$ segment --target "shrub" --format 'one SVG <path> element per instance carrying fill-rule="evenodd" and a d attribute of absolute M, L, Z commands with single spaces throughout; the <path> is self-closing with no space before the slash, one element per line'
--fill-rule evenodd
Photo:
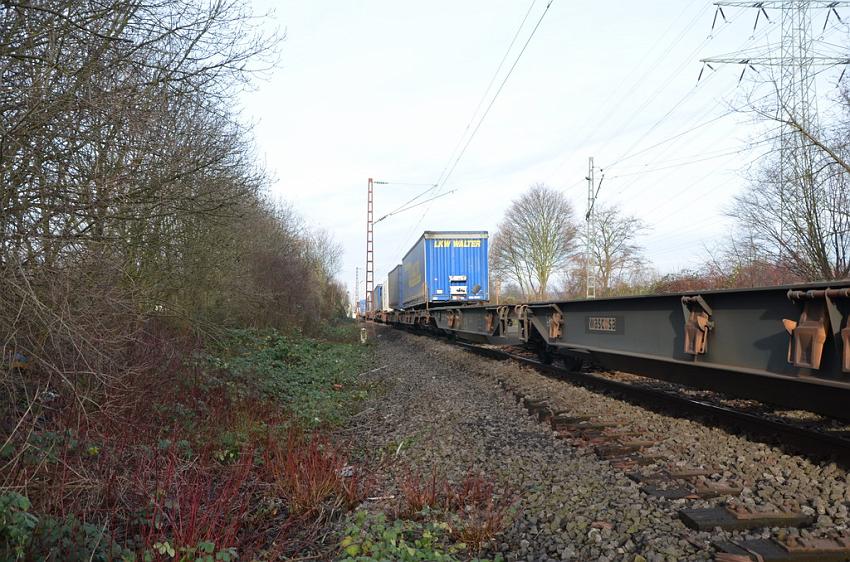
<path fill-rule="evenodd" d="M 321 517 L 323 511 L 332 511 L 344 506 L 349 507 L 358 502 L 362 497 L 356 470 L 346 465 L 346 458 L 325 438 L 316 433 L 307 435 L 296 429 L 291 427 L 283 446 L 271 442 L 265 451 L 264 463 L 275 487 L 293 514 L 298 515 L 308 513 Z"/>
<path fill-rule="evenodd" d="M 399 485 L 400 491 L 405 503 L 407 509 L 406 514 L 409 515 L 415 514 L 427 508 L 431 508 L 437 506 L 440 496 L 441 487 L 438 483 L 438 475 L 435 468 L 431 473 L 430 477 L 424 478 L 421 474 L 414 472 L 410 472 L 404 477 Z"/>
<path fill-rule="evenodd" d="M 512 513 L 516 507 L 516 501 L 496 495 L 494 484 L 479 476 L 470 474 L 464 480 L 454 487 L 447 485 L 447 509 L 451 511 L 448 518 L 450 534 L 456 539 L 470 546 L 476 552 L 480 552 L 483 546 L 505 530 L 512 517 Z"/>
<path fill-rule="evenodd" d="M 404 516 L 428 520 L 440 520 L 445 530 L 451 538 L 469 548 L 471 552 L 480 553 L 487 543 L 503 531 L 511 521 L 516 502 L 510 499 L 497 494 L 493 483 L 478 475 L 469 474 L 462 481 L 454 485 L 447 481 L 440 485 L 444 480 L 435 468 L 427 478 L 418 473 L 411 471 L 405 476 L 399 485 L 404 507 L 401 512 Z"/>

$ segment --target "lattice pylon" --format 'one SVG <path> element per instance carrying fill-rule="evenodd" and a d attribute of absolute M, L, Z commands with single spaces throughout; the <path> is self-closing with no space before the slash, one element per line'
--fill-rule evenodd
<path fill-rule="evenodd" d="M 367 211 L 367 230 L 366 253 L 366 270 L 365 274 L 366 292 L 366 311 L 370 312 L 374 310 L 373 301 L 374 265 L 374 247 L 373 230 L 374 226 L 373 207 L 373 179 L 369 177 L 368 182 Z"/>

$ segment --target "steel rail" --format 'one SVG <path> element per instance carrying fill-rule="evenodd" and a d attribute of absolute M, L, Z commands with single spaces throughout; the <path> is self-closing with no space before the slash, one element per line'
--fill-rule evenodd
<path fill-rule="evenodd" d="M 475 354 L 500 360 L 510 360 L 529 366 L 553 378 L 599 391 L 612 392 L 620 395 L 630 402 L 642 407 L 648 407 L 661 413 L 690 419 L 698 415 L 711 425 L 743 431 L 760 442 L 779 447 L 787 452 L 801 454 L 807 457 L 820 460 L 832 460 L 846 467 L 850 467 L 850 439 L 799 426 L 721 405 L 676 394 L 670 391 L 656 389 L 614 380 L 590 373 L 570 370 L 511 353 L 505 350 L 455 340 L 451 343 Z"/>

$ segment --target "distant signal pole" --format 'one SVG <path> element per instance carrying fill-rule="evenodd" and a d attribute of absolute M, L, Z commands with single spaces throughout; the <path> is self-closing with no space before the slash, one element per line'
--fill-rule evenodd
<path fill-rule="evenodd" d="M 389 182 L 376 181 L 368 177 L 367 202 L 367 231 L 366 254 L 366 271 L 365 275 L 366 291 L 366 312 L 370 312 L 374 310 L 373 301 L 374 277 L 374 236 L 373 193 L 374 185 L 384 185 Z"/>
<path fill-rule="evenodd" d="M 355 267 L 355 281 L 353 295 L 354 300 L 353 301 L 354 316 L 356 317 L 359 312 L 359 267 Z"/>
<path fill-rule="evenodd" d="M 372 307 L 373 276 L 374 274 L 374 257 L 373 234 L 374 223 L 373 210 L 373 179 L 368 177 L 367 214 L 366 258 L 366 312 L 370 311 Z"/>
<path fill-rule="evenodd" d="M 595 213 L 596 188 L 594 174 L 595 170 L 593 157 L 589 157 L 589 162 L 588 175 L 586 178 L 588 182 L 588 193 L 586 219 L 586 298 L 596 298 L 596 292 L 595 272 L 592 265 L 593 257 L 593 238 L 595 233 L 593 224 Z"/>

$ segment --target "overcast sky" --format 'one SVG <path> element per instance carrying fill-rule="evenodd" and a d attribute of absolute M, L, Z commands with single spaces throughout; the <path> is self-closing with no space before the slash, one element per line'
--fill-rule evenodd
<path fill-rule="evenodd" d="M 715 9 L 709 0 L 595 1 L 555 0 L 442 192 L 456 192 L 375 225 L 376 282 L 380 282 L 424 230 L 494 230 L 508 205 L 530 185 L 539 181 L 565 192 L 583 219 L 587 192 L 587 160 L 590 155 L 605 174 L 598 201 L 642 218 L 652 229 L 640 239 L 648 259 L 662 274 L 700 264 L 709 248 L 729 234 L 732 223 L 723 215 L 767 145 L 756 143 L 765 130 L 751 115 L 735 111 L 751 88 L 747 76 L 739 87 L 740 67 L 729 65 L 706 71 L 699 83 L 700 59 L 748 49 L 756 53 L 778 38 L 779 14 L 753 32 L 754 10 L 730 8 L 711 33 Z M 319 2 L 303 1 L 254 1 L 256 11 L 274 10 L 270 24 L 286 30 L 279 67 L 243 98 L 245 119 L 253 124 L 259 153 L 275 180 L 272 194 L 293 204 L 311 225 L 328 229 L 345 247 L 341 279 L 352 288 L 356 266 L 365 267 L 366 178 L 397 183 L 375 186 L 375 218 L 393 210 L 425 188 L 401 183 L 431 184 L 437 181 L 473 116 L 475 110 L 526 13 L 532 8 L 515 44 L 484 103 L 485 108 L 546 7 L 545 0 L 435 0 L 424 2 L 356 0 Z M 834 96 L 835 75 L 818 88 L 822 97 Z M 831 29 L 846 44 L 847 28 Z M 813 27 L 819 31 L 824 17 L 817 14 Z"/>

